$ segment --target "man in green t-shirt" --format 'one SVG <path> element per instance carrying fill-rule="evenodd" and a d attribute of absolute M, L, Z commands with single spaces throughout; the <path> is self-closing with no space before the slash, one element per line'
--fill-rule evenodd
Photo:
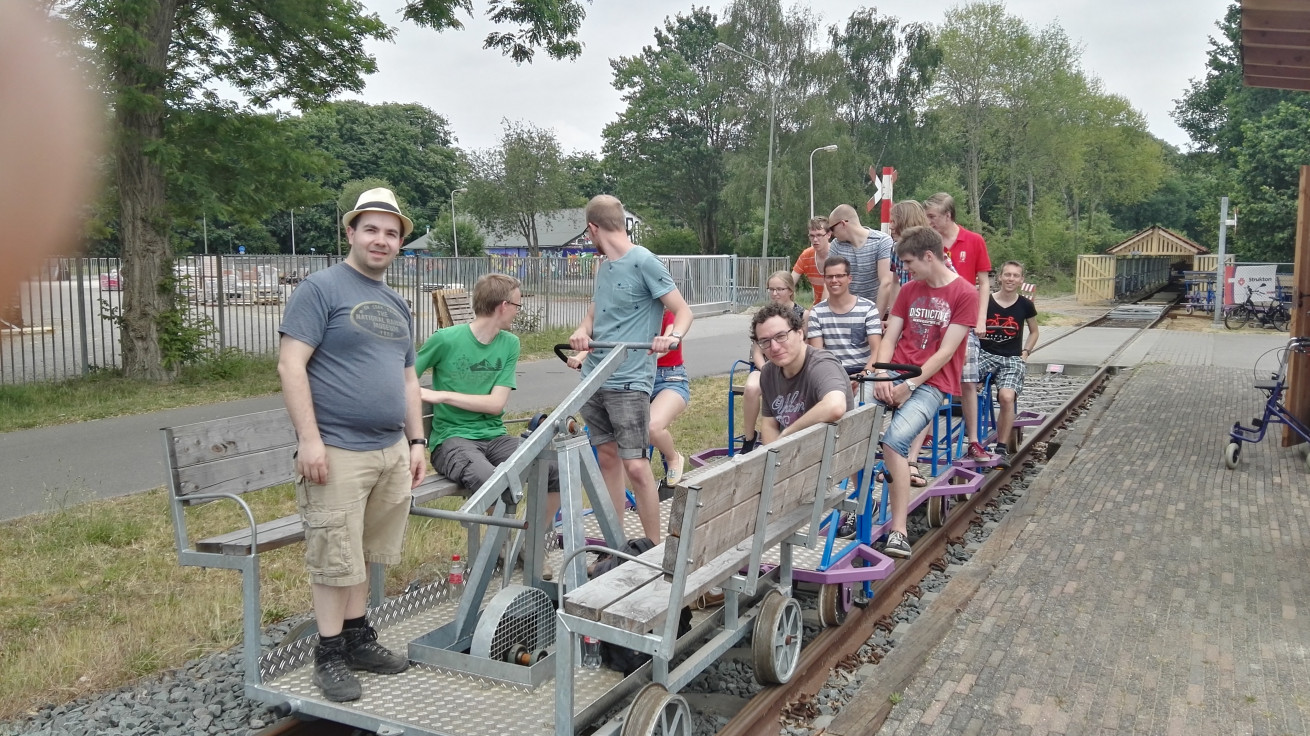
<path fill-rule="evenodd" d="M 415 368 L 420 378 L 429 367 L 433 370 L 432 389 L 421 388 L 421 399 L 433 407 L 432 429 L 428 441 L 433 467 L 447 478 L 474 492 L 518 447 L 522 438 L 508 433 L 503 422 L 503 413 L 515 384 L 515 371 L 520 352 L 519 339 L 508 330 L 521 307 L 522 296 L 518 280 L 495 272 L 481 276 L 475 284 L 472 301 L 475 317 L 468 325 L 457 325 L 436 331 L 418 351 Z M 552 460 L 549 473 L 545 520 L 552 520 L 560 505 L 557 466 Z"/>

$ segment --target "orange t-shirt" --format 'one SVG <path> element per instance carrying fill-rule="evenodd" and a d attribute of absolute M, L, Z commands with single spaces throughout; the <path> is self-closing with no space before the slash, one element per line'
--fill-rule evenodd
<path fill-rule="evenodd" d="M 816 304 L 823 300 L 824 286 L 823 274 L 820 267 L 816 262 L 815 249 L 811 246 L 804 249 L 799 256 L 792 272 L 803 274 L 808 280 L 814 292 L 814 300 Z"/>

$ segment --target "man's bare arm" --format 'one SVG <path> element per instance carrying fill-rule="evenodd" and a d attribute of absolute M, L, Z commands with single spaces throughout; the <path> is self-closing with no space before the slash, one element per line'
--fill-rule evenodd
<path fill-rule="evenodd" d="M 283 335 L 280 342 L 278 369 L 285 404 L 297 436 L 296 473 L 318 484 L 326 483 L 328 472 L 326 452 L 317 424 L 307 372 L 307 365 L 316 348 L 296 339 Z"/>
<path fill-rule="evenodd" d="M 445 404 L 469 411 L 483 414 L 494 415 L 502 413 L 507 405 L 512 390 L 507 386 L 494 386 L 489 394 L 481 395 L 466 394 L 449 391 L 439 391 L 425 388 L 421 389 L 422 400 L 432 404 Z"/>
<path fill-rule="evenodd" d="M 404 429 L 407 440 L 424 438 L 420 397 L 421 387 L 413 365 L 405 369 L 406 415 Z M 426 476 L 426 444 L 409 444 L 410 460 L 411 488 L 417 487 Z"/>
<path fill-rule="evenodd" d="M 816 404 L 799 417 L 779 434 L 779 438 L 791 435 L 813 425 L 825 422 L 838 422 L 845 413 L 847 402 L 847 395 L 842 391 L 830 391 Z"/>

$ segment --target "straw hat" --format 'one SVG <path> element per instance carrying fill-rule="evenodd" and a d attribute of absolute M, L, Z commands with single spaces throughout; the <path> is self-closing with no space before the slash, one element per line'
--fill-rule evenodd
<path fill-rule="evenodd" d="M 390 213 L 398 216 L 402 222 L 402 238 L 409 236 L 413 230 L 413 222 L 401 212 L 392 191 L 385 188 L 376 188 L 365 191 L 361 194 L 354 209 L 346 213 L 342 219 L 343 225 L 350 228 L 356 216 L 363 212 L 370 211 L 376 211 Z"/>

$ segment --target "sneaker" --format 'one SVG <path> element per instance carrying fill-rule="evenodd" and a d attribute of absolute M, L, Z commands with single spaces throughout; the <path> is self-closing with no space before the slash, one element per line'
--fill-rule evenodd
<path fill-rule="evenodd" d="M 995 450 L 995 466 L 1002 469 L 1009 469 L 1011 466 L 1011 460 L 1007 449 L 999 446 Z"/>
<path fill-rule="evenodd" d="M 843 512 L 840 517 L 837 533 L 837 537 L 844 539 L 851 539 L 855 537 L 857 528 L 855 515 L 850 512 Z"/>
<path fill-rule="evenodd" d="M 975 441 L 969 443 L 964 459 L 972 461 L 983 462 L 990 462 L 994 459 L 981 444 Z"/>
<path fill-rule="evenodd" d="M 672 461 L 666 460 L 666 471 L 665 480 L 668 486 L 673 487 L 677 486 L 683 477 L 685 464 L 685 458 L 680 454 L 675 453 Z"/>
<path fill-rule="evenodd" d="M 362 691 L 359 681 L 351 671 L 346 662 L 346 653 L 347 643 L 344 636 L 327 643 L 320 641 L 314 652 L 314 668 L 312 679 L 313 684 L 319 688 L 327 699 L 336 702 L 345 702 L 357 700 L 361 697 Z"/>
<path fill-rule="evenodd" d="M 410 665 L 407 657 L 392 652 L 378 643 L 376 630 L 371 626 L 358 629 L 347 629 L 342 632 L 347 642 L 344 658 L 347 666 L 353 670 L 359 670 L 382 674 L 395 674 L 405 671 Z"/>
<path fill-rule="evenodd" d="M 751 452 L 756 447 L 758 436 L 753 436 L 750 438 L 743 438 L 741 447 L 738 454 L 745 454 Z"/>
<path fill-rule="evenodd" d="M 883 553 L 890 557 L 905 559 L 910 557 L 912 552 L 911 547 L 905 534 L 898 531 L 893 531 L 888 534 L 887 540 L 884 546 Z"/>

